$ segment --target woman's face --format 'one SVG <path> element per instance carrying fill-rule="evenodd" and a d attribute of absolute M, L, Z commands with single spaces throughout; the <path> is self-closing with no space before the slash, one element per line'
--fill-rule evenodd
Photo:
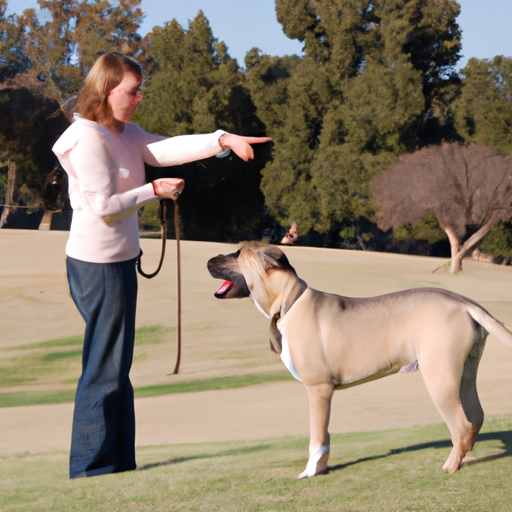
<path fill-rule="evenodd" d="M 118 86 L 113 89 L 110 93 L 108 99 L 111 108 L 115 119 L 122 122 L 126 123 L 130 122 L 131 117 L 136 107 L 143 97 L 139 91 L 140 86 L 143 78 L 133 73 L 127 72 Z"/>

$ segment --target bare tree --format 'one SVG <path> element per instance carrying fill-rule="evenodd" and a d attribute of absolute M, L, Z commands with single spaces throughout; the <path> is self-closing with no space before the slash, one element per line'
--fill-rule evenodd
<path fill-rule="evenodd" d="M 434 213 L 441 227 L 447 235 L 451 246 L 451 273 L 458 273 L 462 267 L 462 258 L 476 248 L 497 223 L 512 218 L 512 161 L 500 155 L 493 149 L 482 145 L 462 145 L 454 143 L 430 147 L 402 157 L 370 183 L 373 196 L 382 209 L 379 224 L 383 229 L 395 228 L 407 223 L 416 226 L 427 213 Z"/>

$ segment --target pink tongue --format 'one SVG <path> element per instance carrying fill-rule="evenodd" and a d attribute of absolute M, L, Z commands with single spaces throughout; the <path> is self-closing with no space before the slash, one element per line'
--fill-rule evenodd
<path fill-rule="evenodd" d="M 228 292 L 229 290 L 233 285 L 233 283 L 229 281 L 225 281 L 221 287 L 217 290 L 216 294 L 218 295 L 222 295 Z"/>

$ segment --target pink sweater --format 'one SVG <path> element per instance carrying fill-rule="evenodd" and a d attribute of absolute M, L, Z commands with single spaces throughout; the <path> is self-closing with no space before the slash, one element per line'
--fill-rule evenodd
<path fill-rule="evenodd" d="M 126 124 L 122 132 L 116 133 L 91 121 L 75 116 L 75 121 L 56 142 L 52 148 L 69 177 L 69 192 L 73 215 L 69 238 L 66 247 L 66 255 L 85 262 L 104 263 L 124 261 L 137 257 L 139 253 L 138 218 L 137 209 L 156 198 L 151 183 L 145 184 L 144 162 L 154 166 L 172 166 L 213 156 L 222 151 L 218 139 L 224 132 L 220 130 L 212 134 L 186 135 L 169 138 L 147 133 L 135 124 Z"/>

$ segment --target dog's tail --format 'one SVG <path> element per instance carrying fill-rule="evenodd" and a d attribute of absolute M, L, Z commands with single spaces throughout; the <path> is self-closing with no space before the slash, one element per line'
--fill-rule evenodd
<path fill-rule="evenodd" d="M 468 312 L 474 320 L 490 333 L 507 345 L 512 348 L 512 334 L 506 327 L 483 308 L 475 304 L 467 303 L 466 306 Z"/>

